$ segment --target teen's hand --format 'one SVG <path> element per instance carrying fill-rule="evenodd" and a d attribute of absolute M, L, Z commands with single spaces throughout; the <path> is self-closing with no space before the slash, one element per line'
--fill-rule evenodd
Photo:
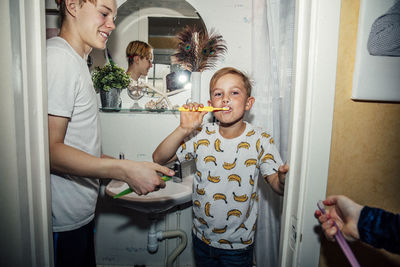
<path fill-rule="evenodd" d="M 139 195 L 145 195 L 150 192 L 156 191 L 160 189 L 165 187 L 165 183 L 157 173 L 158 172 L 168 176 L 172 176 L 176 173 L 167 167 L 151 162 L 139 162 L 128 160 L 118 160 L 119 164 L 121 164 L 121 168 L 123 171 L 122 177 L 124 177 L 122 180 L 127 183 L 132 190 Z"/>

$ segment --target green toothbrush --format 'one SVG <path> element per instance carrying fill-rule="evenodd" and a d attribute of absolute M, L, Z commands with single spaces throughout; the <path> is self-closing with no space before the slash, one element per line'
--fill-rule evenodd
<path fill-rule="evenodd" d="M 134 191 L 130 188 L 128 188 L 126 189 L 113 197 L 113 199 L 116 199 L 125 195 L 133 192 Z M 161 179 L 166 182 L 167 181 L 171 180 L 173 178 L 169 176 L 162 176 Z"/>

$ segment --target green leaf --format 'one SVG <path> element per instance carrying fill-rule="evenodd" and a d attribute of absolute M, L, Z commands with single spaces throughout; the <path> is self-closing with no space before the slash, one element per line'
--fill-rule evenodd
<path fill-rule="evenodd" d="M 116 65 L 112 65 L 109 63 L 102 67 L 96 67 L 92 74 L 93 85 L 98 93 L 101 90 L 108 91 L 112 88 L 122 89 L 128 87 L 130 80 L 130 76 L 126 73 L 124 69 Z"/>

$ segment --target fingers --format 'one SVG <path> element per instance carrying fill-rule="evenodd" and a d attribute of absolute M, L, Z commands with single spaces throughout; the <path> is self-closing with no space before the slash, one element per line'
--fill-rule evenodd
<path fill-rule="evenodd" d="M 199 103 L 194 102 L 192 103 L 188 103 L 183 105 L 184 108 L 187 108 L 191 111 L 198 111 L 199 107 L 204 107 L 204 105 L 203 104 L 199 104 Z"/>
<path fill-rule="evenodd" d="M 167 187 L 161 176 L 165 175 L 170 176 L 174 176 L 175 172 L 167 167 L 155 163 L 149 162 L 136 162 L 126 161 L 126 164 L 130 164 L 127 176 L 129 177 L 125 180 L 136 194 L 141 195 L 145 195 L 149 193 Z"/>
<path fill-rule="evenodd" d="M 334 223 L 332 219 L 328 219 L 328 220 L 321 224 L 324 234 L 328 240 L 333 241 L 335 240 L 334 236 L 335 236 L 337 232 L 337 228 Z"/>
<path fill-rule="evenodd" d="M 161 188 L 165 188 L 166 186 L 165 182 L 161 179 L 161 178 L 160 176 L 160 181 L 159 186 L 158 184 L 155 188 L 156 191 L 160 189 Z"/>
<path fill-rule="evenodd" d="M 323 201 L 324 204 L 328 206 L 336 205 L 339 197 L 340 196 L 334 195 L 330 196 L 329 195 L 326 199 L 326 200 Z"/>
<path fill-rule="evenodd" d="M 156 171 L 157 171 L 163 174 L 164 175 L 171 176 L 175 175 L 175 171 L 165 166 L 164 166 L 154 163 L 156 166 Z M 160 176 L 160 179 L 162 182 L 161 178 Z"/>
<path fill-rule="evenodd" d="M 286 162 L 284 165 L 279 166 L 278 171 L 278 176 L 280 185 L 284 185 L 285 183 L 286 175 L 289 170 L 289 166 Z"/>
<path fill-rule="evenodd" d="M 281 174 L 282 173 L 286 174 L 289 170 L 289 166 L 286 162 L 284 165 L 279 166 L 278 170 Z"/>
<path fill-rule="evenodd" d="M 326 238 L 331 241 L 335 241 L 335 239 L 334 237 L 337 232 L 337 228 L 334 223 L 329 214 L 321 214 L 323 213 L 319 210 L 316 210 L 314 214 L 315 217 L 317 218 L 321 225 L 321 227 L 323 231 Z"/>

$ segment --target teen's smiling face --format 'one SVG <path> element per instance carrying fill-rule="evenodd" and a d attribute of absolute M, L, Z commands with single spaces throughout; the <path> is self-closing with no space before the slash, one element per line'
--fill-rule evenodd
<path fill-rule="evenodd" d="M 208 104 L 214 107 L 229 107 L 229 110 L 223 111 L 214 112 L 214 115 L 219 122 L 226 125 L 230 125 L 235 124 L 242 121 L 246 110 L 250 110 L 254 102 L 254 97 L 248 97 L 244 83 L 242 79 L 239 75 L 235 74 L 225 74 L 217 80 L 214 86 L 211 90 L 210 94 L 211 98 L 208 102 Z"/>
<path fill-rule="evenodd" d="M 82 3 L 82 6 L 79 6 L 79 0 L 75 0 L 75 3 L 78 5 L 76 11 L 76 18 L 79 25 L 78 29 L 80 38 L 84 44 L 93 48 L 104 49 L 109 36 L 115 28 L 114 20 L 116 15 L 117 9 L 115 0 L 97 0 L 96 4 L 91 3 L 87 0 L 86 3 Z"/>

